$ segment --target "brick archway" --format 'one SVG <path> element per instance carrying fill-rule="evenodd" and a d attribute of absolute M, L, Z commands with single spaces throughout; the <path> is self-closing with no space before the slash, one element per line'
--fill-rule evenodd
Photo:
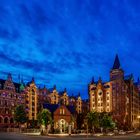
<path fill-rule="evenodd" d="M 4 120 L 2 116 L 0 116 L 0 123 L 3 123 L 4 121 Z"/>
<path fill-rule="evenodd" d="M 4 119 L 4 123 L 7 124 L 9 123 L 9 117 L 5 117 Z"/>

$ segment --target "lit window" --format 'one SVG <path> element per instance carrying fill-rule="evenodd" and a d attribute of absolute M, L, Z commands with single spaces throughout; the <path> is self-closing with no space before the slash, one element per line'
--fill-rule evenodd
<path fill-rule="evenodd" d="M 62 114 L 62 109 L 60 109 L 60 114 Z"/>
<path fill-rule="evenodd" d="M 65 114 L 65 110 L 63 108 L 63 114 Z"/>

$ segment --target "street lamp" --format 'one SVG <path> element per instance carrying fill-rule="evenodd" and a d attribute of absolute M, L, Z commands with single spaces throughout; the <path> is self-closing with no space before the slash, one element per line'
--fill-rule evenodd
<path fill-rule="evenodd" d="M 140 115 L 136 117 L 139 119 L 139 131 L 140 129 Z"/>

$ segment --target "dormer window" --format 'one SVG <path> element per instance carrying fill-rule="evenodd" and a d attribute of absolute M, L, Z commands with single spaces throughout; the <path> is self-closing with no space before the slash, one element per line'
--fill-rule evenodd
<path fill-rule="evenodd" d="M 54 95 L 54 100 L 56 100 L 56 95 Z"/>
<path fill-rule="evenodd" d="M 61 108 L 60 110 L 60 114 L 64 115 L 65 114 L 65 110 Z"/>

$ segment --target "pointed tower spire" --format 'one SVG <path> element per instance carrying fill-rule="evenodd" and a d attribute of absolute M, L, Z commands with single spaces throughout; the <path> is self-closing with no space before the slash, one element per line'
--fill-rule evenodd
<path fill-rule="evenodd" d="M 91 82 L 92 85 L 94 82 L 94 77 L 93 75 Z"/>
<path fill-rule="evenodd" d="M 139 76 L 137 81 L 139 84 L 140 81 Z"/>
<path fill-rule="evenodd" d="M 18 74 L 18 78 L 20 84 L 21 81 L 20 74 Z"/>
<path fill-rule="evenodd" d="M 80 97 L 80 91 L 78 94 L 78 97 Z"/>
<path fill-rule="evenodd" d="M 98 82 L 102 82 L 102 80 L 100 76 Z"/>
<path fill-rule="evenodd" d="M 23 78 L 23 74 L 21 78 L 21 83 L 23 84 L 24 83 Z"/>
<path fill-rule="evenodd" d="M 36 82 L 35 81 L 34 77 L 32 77 L 32 83 Z"/>
<path fill-rule="evenodd" d="M 11 73 L 9 73 L 7 79 L 7 80 L 12 81 L 12 77 Z"/>
<path fill-rule="evenodd" d="M 53 89 L 56 90 L 56 86 L 55 84 Z"/>
<path fill-rule="evenodd" d="M 64 92 L 67 92 L 67 90 L 68 89 L 64 88 Z"/>
<path fill-rule="evenodd" d="M 120 62 L 118 56 L 118 54 L 116 54 L 115 60 L 113 66 L 112 70 L 113 69 L 120 69 Z"/>
<path fill-rule="evenodd" d="M 44 89 L 46 89 L 46 85 L 44 85 Z"/>

